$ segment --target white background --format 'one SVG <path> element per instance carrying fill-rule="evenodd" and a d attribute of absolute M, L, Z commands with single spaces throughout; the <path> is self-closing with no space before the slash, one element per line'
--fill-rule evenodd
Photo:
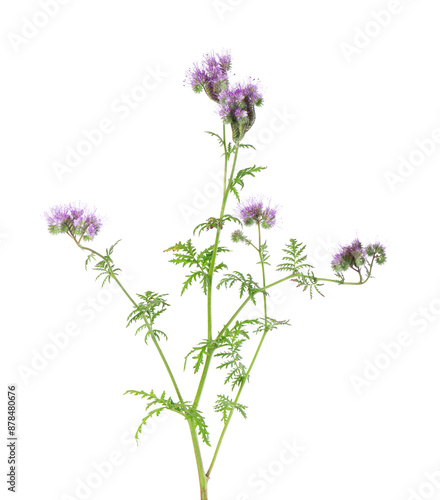
<path fill-rule="evenodd" d="M 183 86 L 184 72 L 208 50 L 231 49 L 235 78 L 258 77 L 264 85 L 265 102 L 247 139 L 257 147 L 257 154 L 239 156 L 239 169 L 255 163 L 269 168 L 247 183 L 243 195 L 264 194 L 280 207 L 279 226 L 266 233 L 275 265 L 280 259 L 282 245 L 293 237 L 305 242 L 318 275 L 331 277 L 330 260 L 337 247 L 359 237 L 364 243 L 379 240 L 387 246 L 389 260 L 364 287 L 324 286 L 325 298 L 310 299 L 288 282 L 271 298 L 271 316 L 291 320 L 291 325 L 269 336 L 241 401 L 249 406 L 247 422 L 237 415 L 232 420 L 210 482 L 210 500 L 283 499 L 397 500 L 440 497 L 440 481 L 426 476 L 440 470 L 438 319 L 440 314 L 438 201 L 439 143 L 426 142 L 440 127 L 438 52 L 440 7 L 437 0 L 281 2 L 214 0 L 152 2 L 139 0 L 55 2 L 50 18 L 41 13 L 43 2 L 23 0 L 1 4 L 2 113 L 0 252 L 1 263 L 2 471 L 1 489 L 6 493 L 6 385 L 18 385 L 18 498 L 50 500 L 83 499 L 198 499 L 198 482 L 187 425 L 174 414 L 150 425 L 138 449 L 131 438 L 144 415 L 144 401 L 122 394 L 128 389 L 174 393 L 156 351 L 124 325 L 131 306 L 120 293 L 101 292 L 93 271 L 84 271 L 84 256 L 66 236 L 49 236 L 42 215 L 50 206 L 79 200 L 97 208 L 107 221 L 92 246 L 100 252 L 120 238 L 114 260 L 126 273 L 125 283 L 132 293 L 150 290 L 168 294 L 172 306 L 160 324 L 170 337 L 163 346 L 187 400 L 194 397 L 196 381 L 190 370 L 182 372 L 184 354 L 205 336 L 205 301 L 197 285 L 180 299 L 183 270 L 168 263 L 164 249 L 191 236 L 194 225 L 219 212 L 220 196 L 215 178 L 222 169 L 221 150 L 204 130 L 222 131 L 213 101 Z M 74 168 L 56 176 L 54 162 L 64 163 L 68 148 L 75 148 L 103 120 L 111 120 L 113 130 Z M 224 392 L 221 374 L 212 372 L 201 402 L 215 443 L 221 428 L 218 415 L 210 410 L 217 394 Z M 237 303 L 236 291 L 216 293 L 215 328 L 219 329 Z M 236 246 L 227 261 L 231 268 L 258 272 L 249 248 Z M 123 113 L 119 102 L 124 94 L 138 96 L 137 108 Z M 296 441 L 301 450 L 293 462 L 283 465 L 279 458 L 290 456 L 285 445 Z M 385 348 L 406 334 L 407 343 L 391 360 Z M 118 457 L 112 471 L 97 476 L 95 465 Z M 63 348 L 54 351 L 53 336 L 71 328 Z M 143 95 L 138 86 L 153 69 L 157 75 Z M 213 232 L 196 241 L 200 248 L 213 242 Z M 225 229 L 223 242 L 227 245 L 231 226 Z M 205 465 L 213 452 L 204 448 Z M 399 167 L 405 159 L 417 166 Z M 271 269 L 269 281 L 281 277 Z"/>

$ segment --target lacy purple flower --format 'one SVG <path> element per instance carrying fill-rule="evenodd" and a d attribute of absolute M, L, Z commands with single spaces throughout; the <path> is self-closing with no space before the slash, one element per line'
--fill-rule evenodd
<path fill-rule="evenodd" d="M 51 208 L 49 213 L 44 213 L 50 234 L 58 234 L 67 233 L 79 243 L 83 239 L 86 241 L 91 240 L 97 235 L 101 228 L 102 222 L 100 218 L 96 215 L 95 210 L 91 211 L 85 206 L 71 204 L 67 205 L 59 205 Z M 76 236 L 80 236 L 79 240 L 76 239 Z"/>
<path fill-rule="evenodd" d="M 359 239 L 356 239 L 349 245 L 341 247 L 341 249 L 333 258 L 331 265 L 335 272 L 340 272 L 345 271 L 349 268 L 360 268 L 365 262 L 366 253 Z"/>
<path fill-rule="evenodd" d="M 200 66 L 195 63 L 192 69 L 187 71 L 185 82 L 193 88 L 194 92 L 199 93 L 205 91 L 209 98 L 218 103 L 220 94 L 224 89 L 228 87 L 228 73 L 231 68 L 231 57 L 228 51 L 221 54 L 215 53 L 205 54 Z"/>
<path fill-rule="evenodd" d="M 219 95 L 219 99 L 220 109 L 219 114 L 225 123 L 231 124 L 234 142 L 237 143 L 241 141 L 247 131 L 251 128 L 255 121 L 255 106 L 261 106 L 263 102 L 262 94 L 258 87 L 258 84 L 249 81 L 246 83 L 238 83 L 231 87 L 224 88 Z"/>
<path fill-rule="evenodd" d="M 238 206 L 238 214 L 244 225 L 251 226 L 255 223 L 259 224 L 266 229 L 270 229 L 276 225 L 277 208 L 270 207 L 269 203 L 266 207 L 262 201 L 252 198 Z"/>

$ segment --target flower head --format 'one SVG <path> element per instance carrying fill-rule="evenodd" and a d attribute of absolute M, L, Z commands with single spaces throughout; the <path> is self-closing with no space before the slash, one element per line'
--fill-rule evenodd
<path fill-rule="evenodd" d="M 333 257 L 331 264 L 332 267 L 335 272 L 339 272 L 346 271 L 350 267 L 355 267 L 360 268 L 365 262 L 366 252 L 363 247 L 359 239 L 355 239 L 351 244 L 346 246 L 342 246 L 339 252 L 335 255 Z"/>
<path fill-rule="evenodd" d="M 246 132 L 251 128 L 255 121 L 255 106 L 260 106 L 264 103 L 261 91 L 259 89 L 258 84 L 250 81 L 246 83 L 238 83 L 231 87 L 226 87 L 219 93 L 219 100 L 220 108 L 219 113 L 224 122 L 231 124 L 234 142 L 238 143 L 242 140 Z"/>
<path fill-rule="evenodd" d="M 238 206 L 238 214 L 244 225 L 251 226 L 255 223 L 260 224 L 264 229 L 269 229 L 275 226 L 276 223 L 277 207 L 271 207 L 268 203 L 265 207 L 264 200 L 252 198 Z"/>
<path fill-rule="evenodd" d="M 385 246 L 377 242 L 376 243 L 367 245 L 366 249 L 365 250 L 367 255 L 371 257 L 375 257 L 377 264 L 382 265 L 386 262 L 386 257 Z"/>
<path fill-rule="evenodd" d="M 91 211 L 85 206 L 72 204 L 66 205 L 60 205 L 52 207 L 49 212 L 44 213 L 50 234 L 57 234 L 66 233 L 73 237 L 78 244 L 83 239 L 86 241 L 91 240 L 97 235 L 101 228 L 102 222 L 100 218 L 96 215 L 95 210 Z M 80 236 L 77 242 L 75 236 Z"/>
<path fill-rule="evenodd" d="M 205 53 L 201 64 L 194 63 L 193 67 L 187 71 L 185 82 L 193 88 L 194 92 L 199 93 L 205 91 L 209 98 L 218 103 L 220 92 L 229 86 L 228 73 L 231 68 L 231 56 L 229 52 L 217 53 Z"/>
<path fill-rule="evenodd" d="M 231 238 L 234 243 L 245 242 L 246 242 L 246 238 L 244 234 L 240 229 L 233 231 L 232 235 L 231 233 Z"/>

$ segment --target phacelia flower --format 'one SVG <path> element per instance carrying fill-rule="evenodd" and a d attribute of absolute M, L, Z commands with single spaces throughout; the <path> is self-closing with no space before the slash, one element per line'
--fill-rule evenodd
<path fill-rule="evenodd" d="M 231 234 L 231 238 L 234 243 L 244 242 L 248 241 L 247 240 L 244 234 L 240 229 L 236 230 Z"/>
<path fill-rule="evenodd" d="M 85 206 L 70 204 L 68 205 L 59 205 L 51 208 L 50 211 L 44 214 L 48 225 L 49 233 L 56 234 L 67 233 L 79 243 L 83 239 L 86 241 L 91 240 L 97 235 L 101 228 L 102 222 L 100 218 L 96 215 L 95 210 L 91 211 Z M 79 235 L 79 241 L 75 238 Z"/>
<path fill-rule="evenodd" d="M 216 53 L 209 53 L 205 54 L 201 64 L 199 65 L 195 63 L 191 69 L 187 71 L 185 82 L 193 88 L 194 92 L 199 93 L 205 91 L 209 98 L 218 103 L 220 93 L 229 86 L 228 73 L 231 68 L 231 57 L 228 51 L 220 54 Z"/>
<path fill-rule="evenodd" d="M 263 201 L 252 198 L 239 205 L 238 210 L 238 215 L 245 226 L 251 226 L 255 223 L 260 224 L 264 229 L 269 229 L 275 226 L 276 222 L 277 208 L 272 207 L 268 204 L 265 206 Z"/>
<path fill-rule="evenodd" d="M 220 110 L 219 113 L 225 123 L 231 124 L 233 139 L 235 143 L 241 142 L 246 132 L 251 128 L 255 121 L 255 106 L 261 106 L 263 103 L 263 98 L 261 92 L 258 87 L 258 84 L 249 81 L 246 83 L 238 83 L 231 87 L 226 87 L 220 92 L 219 97 Z"/>
<path fill-rule="evenodd" d="M 368 244 L 365 250 L 367 255 L 371 257 L 375 257 L 377 264 L 382 265 L 386 262 L 386 257 L 385 246 L 377 242 L 374 244 Z"/>
<path fill-rule="evenodd" d="M 361 243 L 357 238 L 349 245 L 341 247 L 340 251 L 334 256 L 331 265 L 335 272 L 340 272 L 345 271 L 349 268 L 360 268 L 365 262 L 366 252 L 363 248 Z"/>

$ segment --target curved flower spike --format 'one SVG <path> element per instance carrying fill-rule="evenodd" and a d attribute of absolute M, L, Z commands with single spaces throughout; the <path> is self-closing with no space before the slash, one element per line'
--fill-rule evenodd
<path fill-rule="evenodd" d="M 347 270 L 350 268 L 359 268 L 365 264 L 367 256 L 375 258 L 376 262 L 380 265 L 384 264 L 386 260 L 385 247 L 379 243 L 369 244 L 365 249 L 359 240 L 360 239 L 355 239 L 350 245 L 342 246 L 340 250 L 333 258 L 331 265 L 335 272 L 342 272 Z"/>
<path fill-rule="evenodd" d="M 239 143 L 243 138 L 247 131 L 251 128 L 255 121 L 256 116 L 255 111 L 255 106 L 262 106 L 263 102 L 262 94 L 258 87 L 258 84 L 250 81 L 246 83 L 238 83 L 221 91 L 219 98 L 220 109 L 219 114 L 225 123 L 231 124 L 234 143 Z"/>
<path fill-rule="evenodd" d="M 209 98 L 218 103 L 220 92 L 229 86 L 228 73 L 231 68 L 231 56 L 228 51 L 220 54 L 216 53 L 211 53 L 205 54 L 200 66 L 194 62 L 193 68 L 187 71 L 185 82 L 193 88 L 194 92 L 199 93 L 204 91 Z"/>

